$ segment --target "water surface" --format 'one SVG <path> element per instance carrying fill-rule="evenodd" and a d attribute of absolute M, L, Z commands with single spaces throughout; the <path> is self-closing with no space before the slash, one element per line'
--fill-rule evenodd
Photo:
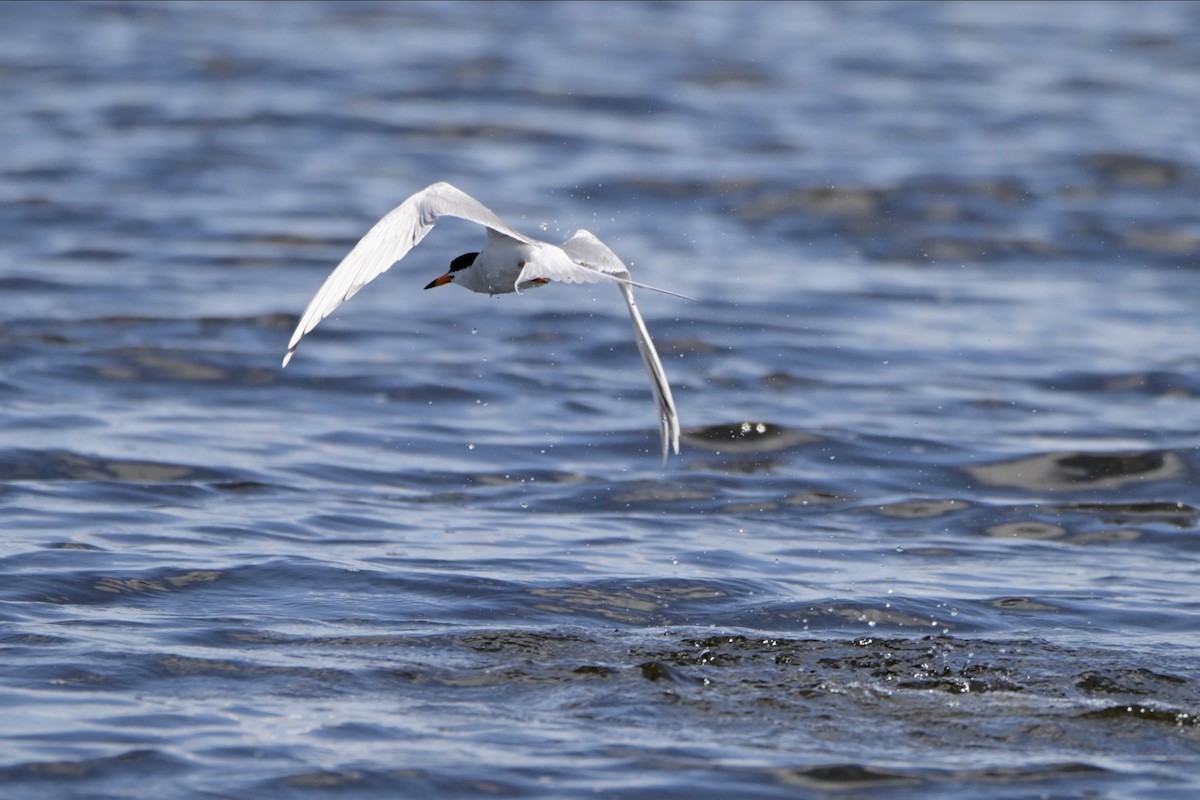
<path fill-rule="evenodd" d="M 1195 135 L 1200 13 L 1192 4 L 660 4 L 89 3 L 1 5 L 0 305 L 0 703 L 0 797 L 574 797 L 1191 797 L 1200 787 L 1197 471 L 1200 142 Z M 331 268 L 380 215 L 433 180 L 452 181 L 528 234 L 558 240 L 585 226 L 614 247 L 640 279 L 697 299 L 638 294 L 673 385 L 684 430 L 682 455 L 660 466 L 654 408 L 619 297 L 607 287 L 549 287 L 502 299 L 421 287 L 480 241 L 476 227 L 447 220 L 401 264 L 320 325 L 285 371 L 278 366 L 299 313 Z"/>

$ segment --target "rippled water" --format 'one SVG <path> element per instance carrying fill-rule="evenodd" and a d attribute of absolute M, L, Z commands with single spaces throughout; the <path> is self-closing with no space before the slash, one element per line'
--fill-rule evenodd
<path fill-rule="evenodd" d="M 1200 7 L 1193 4 L 616 4 L 0 4 L 0 431 L 0 677 L 0 797 L 663 797 L 1192 797 L 1200 788 L 1200 546 L 1197 541 L 1200 258 Z M 330 269 L 379 215 L 435 179 L 458 184 L 524 232 L 556 240 L 587 226 L 632 264 L 637 279 L 697 298 L 638 295 L 672 381 L 684 429 L 682 454 L 660 467 L 654 409 L 619 296 L 608 287 L 553 287 L 497 298 L 420 287 L 480 241 L 476 227 L 447 220 L 408 258 L 313 332 L 287 371 L 278 367 L 297 316 Z"/>

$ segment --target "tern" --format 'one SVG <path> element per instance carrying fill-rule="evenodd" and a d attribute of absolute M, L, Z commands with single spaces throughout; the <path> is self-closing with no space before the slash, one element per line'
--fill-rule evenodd
<path fill-rule="evenodd" d="M 332 271 L 306 307 L 291 338 L 282 366 L 287 367 L 302 337 L 368 283 L 399 261 L 431 231 L 440 216 L 450 216 L 476 223 L 486 228 L 486 240 L 481 251 L 467 253 L 452 260 L 448 271 L 423 287 L 429 289 L 452 283 L 478 293 L 493 295 L 512 293 L 553 282 L 576 283 L 614 282 L 622 294 L 631 319 L 635 340 L 646 369 L 658 411 L 664 465 L 670 449 L 679 454 L 680 427 L 672 394 L 661 362 L 633 296 L 634 286 L 681 297 L 685 296 L 632 281 L 629 269 L 605 244 L 587 230 L 579 229 L 560 246 L 537 240 L 516 231 L 476 199 L 443 181 L 416 192 L 377 222 Z"/>

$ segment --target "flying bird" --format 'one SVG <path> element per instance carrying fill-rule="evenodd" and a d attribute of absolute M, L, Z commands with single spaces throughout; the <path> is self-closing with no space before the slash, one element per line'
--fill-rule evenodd
<path fill-rule="evenodd" d="M 424 286 L 425 290 L 452 283 L 475 292 L 492 295 L 512 293 L 553 282 L 576 283 L 615 283 L 625 300 L 634 330 L 635 340 L 646 369 L 658 411 L 664 464 L 671 449 L 678 455 L 680 427 L 672 394 L 661 362 L 632 294 L 634 286 L 680 297 L 684 296 L 633 281 L 626 265 L 590 231 L 579 229 L 560 246 L 527 237 L 510 227 L 479 201 L 446 182 L 435 183 L 412 195 L 375 224 L 325 280 L 304 311 L 288 345 L 283 367 L 290 362 L 302 337 L 368 283 L 399 261 L 432 230 L 439 217 L 450 216 L 474 222 L 486 228 L 486 239 L 481 252 L 470 252 L 453 259 L 447 272 Z"/>

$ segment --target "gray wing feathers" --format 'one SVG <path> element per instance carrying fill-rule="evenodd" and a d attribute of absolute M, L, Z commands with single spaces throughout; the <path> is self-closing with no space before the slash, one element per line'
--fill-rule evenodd
<path fill-rule="evenodd" d="M 516 288 L 518 292 L 540 280 L 573 284 L 629 281 L 629 272 L 617 256 L 595 237 L 586 231 L 580 230 L 561 246 L 544 245 L 536 251 L 536 255 L 527 261 L 516 282 Z"/>
<path fill-rule="evenodd" d="M 605 244 L 587 230 L 579 229 L 561 247 L 575 263 L 603 273 L 628 279 L 630 275 L 628 268 Z"/>
<path fill-rule="evenodd" d="M 685 300 L 694 300 L 694 298 L 635 281 L 629 277 L 629 267 L 601 241 L 587 231 L 580 229 L 563 243 L 562 250 L 572 262 L 571 266 L 583 269 L 542 269 L 540 264 L 537 272 L 546 272 L 545 275 L 529 275 L 529 277 L 543 277 L 556 281 L 563 281 L 567 283 L 618 283 L 669 295 Z M 528 279 L 522 271 L 521 281 Z M 550 272 L 559 272 L 555 276 Z"/>
<path fill-rule="evenodd" d="M 627 305 L 634 331 L 636 342 L 650 380 L 652 392 L 658 408 L 659 413 L 663 463 L 666 463 L 669 448 L 678 455 L 680 430 L 679 422 L 671 390 L 659 357 L 634 299 L 631 286 L 621 282 L 618 287 L 622 293 Z"/>

